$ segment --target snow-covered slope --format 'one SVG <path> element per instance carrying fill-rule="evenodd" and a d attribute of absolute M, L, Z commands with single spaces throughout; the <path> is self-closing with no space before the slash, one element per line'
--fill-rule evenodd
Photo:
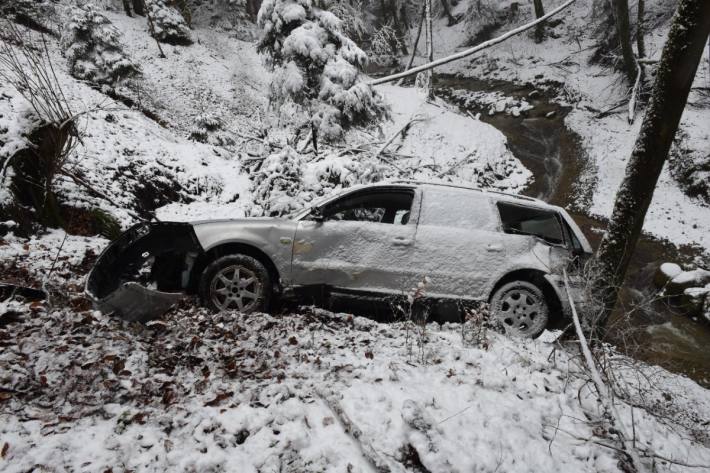
<path fill-rule="evenodd" d="M 10 388 L 0 413 L 0 445 L 6 445 L 0 465 L 8 473 L 40 468 L 51 471 L 104 471 L 109 468 L 143 471 L 333 472 L 412 471 L 451 472 L 620 472 L 623 464 L 614 443 L 614 434 L 596 424 L 600 409 L 576 358 L 559 349 L 550 357 L 554 344 L 544 341 L 518 341 L 489 332 L 486 349 L 473 345 L 465 333 L 475 327 L 429 325 L 421 335 L 402 324 L 380 324 L 362 318 L 309 310 L 293 316 L 243 315 L 232 313 L 179 312 L 149 327 L 125 324 L 95 313 L 79 314 L 61 310 L 38 314 L 1 332 L 9 336 L 0 357 L 3 386 Z M 629 405 L 619 405 L 629 432 L 633 421 L 638 448 L 687 464 L 710 464 L 710 451 L 700 430 L 692 432 L 681 424 L 700 425 L 710 411 L 709 393 L 688 380 L 648 370 L 641 384 L 628 386 L 633 402 L 655 404 L 655 412 L 675 416 L 679 425 L 668 425 L 636 407 L 633 419 Z M 663 387 L 669 399 L 646 398 L 649 382 Z M 672 471 L 695 471 L 674 464 Z"/>

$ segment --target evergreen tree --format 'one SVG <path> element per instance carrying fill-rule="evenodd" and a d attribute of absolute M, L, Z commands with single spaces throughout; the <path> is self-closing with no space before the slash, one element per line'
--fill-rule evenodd
<path fill-rule="evenodd" d="M 70 73 L 78 79 L 102 85 L 114 86 L 116 82 L 139 73 L 139 69 L 129 58 L 120 42 L 120 33 L 105 16 L 97 12 L 92 4 L 88 4 L 82 7 L 78 7 L 71 10 L 68 23 L 64 29 L 61 40 L 70 66 Z"/>
<path fill-rule="evenodd" d="M 387 114 L 387 108 L 380 95 L 361 80 L 361 73 L 367 61 L 367 56 L 355 43 L 343 34 L 340 20 L 332 13 L 321 8 L 312 0 L 266 0 L 262 5 L 258 17 L 258 24 L 263 32 L 257 49 L 267 56 L 267 62 L 274 70 L 271 86 L 271 99 L 280 114 L 295 107 L 305 112 L 306 117 L 291 114 L 289 122 L 299 130 L 310 125 L 314 146 L 317 150 L 317 140 L 319 135 L 326 139 L 338 138 L 349 127 L 370 124 Z"/>
<path fill-rule="evenodd" d="M 147 17 L 153 37 L 161 42 L 173 44 L 188 44 L 192 43 L 190 29 L 183 13 L 180 12 L 181 5 L 185 6 L 185 2 L 166 0 L 146 0 L 145 3 L 147 10 Z"/>

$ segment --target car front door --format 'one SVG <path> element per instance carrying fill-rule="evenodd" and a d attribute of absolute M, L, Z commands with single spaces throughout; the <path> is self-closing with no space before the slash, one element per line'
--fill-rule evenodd
<path fill-rule="evenodd" d="M 491 280 L 506 263 L 506 249 L 497 230 L 498 225 L 494 206 L 484 193 L 472 190 L 430 186 L 423 189 L 419 223 L 415 240 L 414 263 L 429 280 L 427 291 L 431 297 L 478 299 L 487 297 L 486 291 Z"/>
<path fill-rule="evenodd" d="M 293 284 L 297 286 L 325 285 L 349 291 L 397 294 L 408 291 L 414 282 L 414 271 L 412 265 L 412 254 L 419 208 L 418 194 L 413 188 L 393 187 L 379 187 L 352 192 L 319 208 L 321 216 L 309 215 L 299 221 L 293 246 L 292 273 Z"/>

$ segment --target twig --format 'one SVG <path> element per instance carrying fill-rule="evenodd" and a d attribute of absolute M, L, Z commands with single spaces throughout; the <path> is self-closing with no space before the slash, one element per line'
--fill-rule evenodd
<path fill-rule="evenodd" d="M 45 293 L 48 305 L 51 310 L 52 307 L 51 296 L 49 291 L 47 288 L 47 283 L 53 271 L 58 260 L 60 254 L 67 239 L 68 234 L 65 230 L 63 239 L 58 249 L 54 259 L 51 266 L 49 270 L 45 276 L 42 281 L 41 288 L 44 293 Z"/>

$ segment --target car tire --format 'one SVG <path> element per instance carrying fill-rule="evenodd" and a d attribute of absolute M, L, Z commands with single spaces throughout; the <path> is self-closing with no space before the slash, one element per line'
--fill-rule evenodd
<path fill-rule="evenodd" d="M 544 331 L 548 324 L 550 312 L 549 305 L 542 290 L 534 284 L 526 281 L 514 281 L 503 285 L 495 291 L 490 300 L 490 309 L 493 320 L 498 322 L 508 335 L 524 338 L 536 338 Z"/>
<path fill-rule="evenodd" d="M 241 254 L 222 256 L 209 264 L 202 273 L 199 284 L 199 294 L 204 305 L 215 312 L 234 310 L 245 313 L 264 312 L 269 309 L 273 291 L 271 276 L 265 266 L 259 261 L 253 257 Z"/>

